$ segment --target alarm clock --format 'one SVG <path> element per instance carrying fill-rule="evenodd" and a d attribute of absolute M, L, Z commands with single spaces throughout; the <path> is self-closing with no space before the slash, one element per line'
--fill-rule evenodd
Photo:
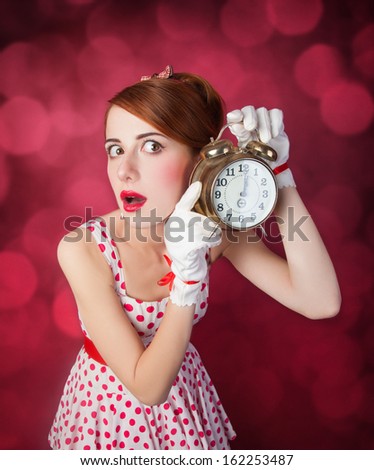
<path fill-rule="evenodd" d="M 244 148 L 235 147 L 231 141 L 226 139 L 220 140 L 221 136 L 227 125 L 222 128 L 217 139 L 202 148 L 199 161 L 192 171 L 190 178 L 190 184 L 199 180 L 202 184 L 201 194 L 193 209 L 218 223 L 223 229 L 249 230 L 261 225 L 272 213 L 277 202 L 278 192 L 275 176 L 271 168 L 264 160 L 274 161 L 278 158 L 274 149 L 258 140 L 249 142 Z"/>

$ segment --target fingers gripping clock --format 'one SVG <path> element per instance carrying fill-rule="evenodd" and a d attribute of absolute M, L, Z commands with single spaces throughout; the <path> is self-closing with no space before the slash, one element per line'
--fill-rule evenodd
<path fill-rule="evenodd" d="M 273 139 L 268 138 L 261 129 L 243 123 L 245 114 L 238 110 L 233 112 L 235 120 L 234 125 L 228 119 L 228 125 L 238 138 L 239 147 L 235 147 L 230 140 L 219 140 L 225 126 L 216 140 L 204 147 L 201 152 L 201 159 L 191 174 L 190 182 L 201 181 L 202 185 L 201 195 L 194 208 L 198 212 L 206 215 L 218 223 L 221 227 L 242 230 L 247 230 L 260 225 L 271 215 L 277 200 L 279 184 L 276 179 L 280 172 L 275 168 L 285 169 L 283 161 L 283 168 L 278 166 L 277 152 L 271 146 L 264 143 L 260 139 L 260 135 L 270 143 L 278 143 Z M 284 155 L 283 149 L 277 144 L 278 151 Z M 245 125 L 252 130 L 247 130 Z M 283 123 L 282 118 L 279 122 Z"/>
<path fill-rule="evenodd" d="M 256 109 L 252 106 L 246 106 L 239 110 L 230 111 L 227 115 L 227 120 L 228 126 L 233 135 L 237 137 L 239 148 L 245 147 L 250 142 L 258 139 L 273 148 L 277 153 L 278 159 L 273 162 L 268 163 L 276 175 L 277 184 L 279 189 L 286 187 L 295 187 L 296 185 L 291 171 L 288 167 L 289 149 L 290 146 L 288 137 L 284 130 L 283 112 L 276 108 L 269 110 L 263 107 Z"/>

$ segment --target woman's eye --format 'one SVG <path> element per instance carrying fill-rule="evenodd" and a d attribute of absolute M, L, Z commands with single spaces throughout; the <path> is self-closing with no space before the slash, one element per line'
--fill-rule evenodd
<path fill-rule="evenodd" d="M 155 141 L 146 141 L 143 146 L 143 148 L 146 152 L 151 153 L 156 153 L 160 151 L 163 147 L 162 145 Z"/>
<path fill-rule="evenodd" d="M 112 145 L 107 148 L 107 154 L 111 157 L 116 157 L 121 155 L 125 152 L 124 151 L 121 146 L 116 145 Z"/>

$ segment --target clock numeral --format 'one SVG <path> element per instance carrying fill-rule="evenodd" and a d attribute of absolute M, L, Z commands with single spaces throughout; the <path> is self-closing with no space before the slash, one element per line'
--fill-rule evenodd
<path fill-rule="evenodd" d="M 223 203 L 219 203 L 217 206 L 217 210 L 221 212 L 222 210 L 223 212 Z"/>
<path fill-rule="evenodd" d="M 258 176 L 258 170 L 256 167 L 254 171 L 254 176 Z"/>
<path fill-rule="evenodd" d="M 227 168 L 226 171 L 226 176 L 235 176 L 235 169 L 233 168 Z"/>
<path fill-rule="evenodd" d="M 226 219 L 226 220 L 230 221 L 232 216 L 232 212 L 227 212 L 225 217 Z"/>
<path fill-rule="evenodd" d="M 267 184 L 267 179 L 265 178 L 261 178 L 261 184 L 262 186 L 266 186 Z"/>
<path fill-rule="evenodd" d="M 239 215 L 238 219 L 241 224 L 244 220 L 244 215 Z"/>
<path fill-rule="evenodd" d="M 262 196 L 263 198 L 267 198 L 268 196 L 268 190 L 263 190 Z"/>
<path fill-rule="evenodd" d="M 221 179 L 217 179 L 217 185 L 218 187 L 222 187 L 227 185 L 227 179 L 225 178 L 219 178 Z"/>
<path fill-rule="evenodd" d="M 239 172 L 248 172 L 249 168 L 249 165 L 247 164 L 239 164 Z"/>
<path fill-rule="evenodd" d="M 221 192 L 218 190 L 216 190 L 215 193 L 215 199 L 219 199 L 221 196 Z"/>
<path fill-rule="evenodd" d="M 252 211 L 250 219 L 251 221 L 255 221 L 257 217 L 257 215 L 254 211 L 253 213 Z"/>
<path fill-rule="evenodd" d="M 264 210 L 264 203 L 263 202 L 259 205 L 259 209 Z"/>

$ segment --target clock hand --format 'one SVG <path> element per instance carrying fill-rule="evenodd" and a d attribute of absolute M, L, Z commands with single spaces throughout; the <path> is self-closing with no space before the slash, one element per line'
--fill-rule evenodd
<path fill-rule="evenodd" d="M 242 192 L 240 192 L 240 196 L 242 197 L 246 197 L 248 193 L 248 182 L 249 184 L 248 170 L 246 170 L 244 176 L 244 186 Z"/>

